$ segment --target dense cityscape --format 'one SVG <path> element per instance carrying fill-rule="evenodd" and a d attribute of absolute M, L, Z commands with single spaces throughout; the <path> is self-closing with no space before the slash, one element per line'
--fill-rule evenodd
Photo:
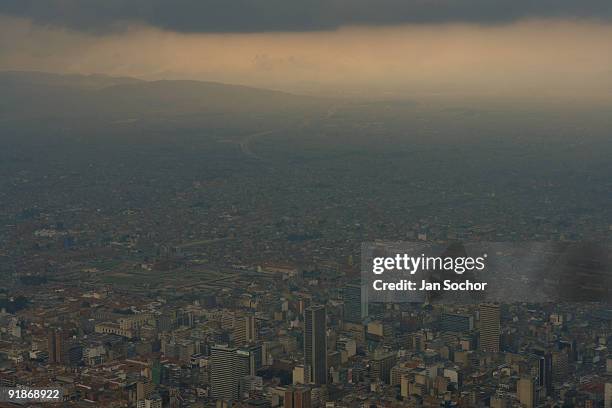
<path fill-rule="evenodd" d="M 392 109 L 406 109 L 389 103 L 385 108 L 348 105 L 311 111 L 308 125 L 294 119 L 295 112 L 257 121 L 293 123 L 280 135 L 249 131 L 265 124 L 207 130 L 212 136 L 195 141 L 187 135 L 203 125 L 184 122 L 179 130 L 158 131 L 159 120 L 150 118 L 100 132 L 97 125 L 67 132 L 64 121 L 30 122 L 33 128 L 4 124 L 13 142 L 3 153 L 0 265 L 4 283 L 0 292 L 0 379 L 2 386 L 61 387 L 62 401 L 39 403 L 46 406 L 173 407 L 235 406 L 255 407 L 394 406 L 435 407 L 603 407 L 611 399 L 609 350 L 611 314 L 609 303 L 500 304 L 370 303 L 362 294 L 360 251 L 362 242 L 381 239 L 429 242 L 607 240 L 610 235 L 609 181 L 604 181 L 609 143 L 602 139 L 587 168 L 565 156 L 566 142 L 550 146 L 533 139 L 529 145 L 567 165 L 555 169 L 539 168 L 521 144 L 503 145 L 509 161 L 499 155 L 494 163 L 477 157 L 496 155 L 496 140 L 438 144 L 418 137 L 432 127 L 426 118 L 440 116 L 434 130 L 447 134 L 467 130 L 445 130 L 450 114 L 427 107 L 410 107 L 406 126 L 412 130 L 408 148 L 395 134 Z M 120 149 L 97 139 L 103 133 L 129 141 Z M 390 161 L 400 150 L 410 152 L 416 144 L 422 147 L 409 161 Z M 546 133 L 572 133 L 561 121 L 546 125 Z M 367 140 L 390 137 L 389 148 L 375 148 Z M 321 151 L 323 132 L 341 140 Z M 142 132 L 159 135 L 145 145 L 134 138 Z M 361 135 L 347 147 L 341 141 L 358 128 Z M 473 183 L 458 183 L 453 171 L 471 178 Z M 383 114 L 389 124 L 370 125 Z M 43 125 L 52 139 L 38 136 Z M 78 133 L 89 134 L 93 140 L 78 140 Z M 514 127 L 534 125 L 526 119 Z M 431 165 L 442 158 L 448 166 Z M 43 145 L 48 155 L 36 156 Z"/>
<path fill-rule="evenodd" d="M 529 0 L 109 0 L 0 0 L 0 408 L 612 408 L 612 2 L 608 0 L 533 1 Z"/>
<path fill-rule="evenodd" d="M 612 363 L 607 346 L 610 336 L 610 306 L 599 304 L 486 304 L 457 306 L 426 304 L 368 304 L 363 301 L 354 264 L 349 260 L 302 266 L 272 262 L 250 267 L 200 267 L 197 260 L 173 250 L 160 253 L 149 265 L 123 266 L 128 285 L 101 282 L 99 269 L 92 266 L 78 274 L 56 271 L 52 277 L 22 275 L 8 286 L 10 293 L 20 293 L 20 297 L 3 297 L 0 381 L 3 386 L 62 387 L 64 401 L 72 401 L 75 406 L 191 407 L 228 405 L 252 407 L 391 406 L 437 407 L 468 406 L 481 407 L 548 406 L 599 407 L 609 395 Z"/>

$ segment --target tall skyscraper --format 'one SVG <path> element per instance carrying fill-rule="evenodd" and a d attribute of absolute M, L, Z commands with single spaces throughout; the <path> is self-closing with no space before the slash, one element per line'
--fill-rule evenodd
<path fill-rule="evenodd" d="M 485 352 L 496 353 L 500 351 L 500 307 L 496 304 L 481 304 L 479 308 L 480 316 L 480 350 Z"/>
<path fill-rule="evenodd" d="M 314 384 L 319 385 L 327 383 L 327 359 L 326 324 L 326 313 L 325 306 L 319 305 L 308 307 L 305 311 L 304 350 L 304 354 L 305 364 L 311 368 L 311 379 Z"/>
<path fill-rule="evenodd" d="M 240 397 L 240 384 L 242 379 L 246 376 L 251 376 L 255 373 L 257 361 L 256 347 L 240 349 L 223 345 L 216 345 L 211 348 L 211 396 L 216 399 L 223 400 L 238 400 Z"/>
<path fill-rule="evenodd" d="M 353 323 L 361 323 L 364 318 L 368 316 L 368 312 L 367 297 L 365 293 L 365 287 L 359 284 L 347 284 L 342 291 L 344 303 L 343 312 L 345 321 Z"/>
<path fill-rule="evenodd" d="M 225 400 L 237 400 L 239 397 L 239 378 L 236 377 L 238 361 L 237 349 L 223 345 L 216 345 L 211 348 L 211 396 L 216 399 Z"/>
<path fill-rule="evenodd" d="M 545 348 L 535 347 L 533 350 L 534 355 L 538 360 L 538 386 L 542 388 L 545 395 L 548 396 L 553 396 L 552 362 L 552 353 Z"/>
<path fill-rule="evenodd" d="M 48 362 L 51 364 L 63 364 L 65 359 L 66 349 L 67 345 L 67 341 L 65 333 L 62 329 L 51 329 L 48 333 L 47 343 L 48 353 Z"/>

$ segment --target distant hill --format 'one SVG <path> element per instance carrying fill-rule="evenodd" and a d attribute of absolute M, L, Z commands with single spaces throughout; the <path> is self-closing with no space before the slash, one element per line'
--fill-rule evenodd
<path fill-rule="evenodd" d="M 63 75 L 35 72 L 0 71 L 0 88 L 3 92 L 0 101 L 0 120 L 47 119 L 81 119 L 92 118 L 109 120 L 127 118 L 138 118 L 171 116 L 225 114 L 230 113 L 255 115 L 260 114 L 280 114 L 314 109 L 319 110 L 324 109 L 331 104 L 331 100 L 290 94 L 282 92 L 210 82 L 183 80 L 144 81 L 132 78 L 119 78 L 102 75 Z"/>
<path fill-rule="evenodd" d="M 0 71 L 0 81 L 4 84 L 16 86 L 50 86 L 65 87 L 81 89 L 99 89 L 114 85 L 139 83 L 144 81 L 138 79 L 127 77 L 116 77 L 100 74 L 83 75 L 71 74 L 58 74 L 35 71 Z"/>

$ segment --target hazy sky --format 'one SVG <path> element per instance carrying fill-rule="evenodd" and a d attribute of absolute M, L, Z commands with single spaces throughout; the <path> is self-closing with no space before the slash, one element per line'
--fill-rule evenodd
<path fill-rule="evenodd" d="M 236 83 L 306 92 L 348 92 L 403 95 L 462 95 L 525 96 L 563 99 L 610 100 L 612 92 L 612 2 L 591 0 L 499 0 L 307 0 L 301 1 L 279 0 L 200 1 L 110 0 L 95 2 L 76 0 L 39 1 L 5 0 L 0 3 L 0 69 L 21 69 L 77 73 L 103 73 L 152 79 L 188 78 Z"/>

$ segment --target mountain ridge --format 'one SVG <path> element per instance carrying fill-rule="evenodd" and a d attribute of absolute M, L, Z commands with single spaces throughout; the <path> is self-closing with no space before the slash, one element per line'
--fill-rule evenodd
<path fill-rule="evenodd" d="M 279 114 L 290 112 L 320 110 L 334 102 L 330 99 L 292 94 L 280 91 L 208 81 L 186 80 L 162 80 L 148 81 L 126 77 L 115 77 L 104 75 L 55 74 L 36 71 L 0 71 L 0 86 L 4 91 L 4 97 L 0 102 L 0 118 L 9 119 L 62 118 L 85 118 L 92 117 L 114 119 L 128 115 L 141 116 L 168 115 L 203 115 L 224 113 L 249 114 Z"/>

